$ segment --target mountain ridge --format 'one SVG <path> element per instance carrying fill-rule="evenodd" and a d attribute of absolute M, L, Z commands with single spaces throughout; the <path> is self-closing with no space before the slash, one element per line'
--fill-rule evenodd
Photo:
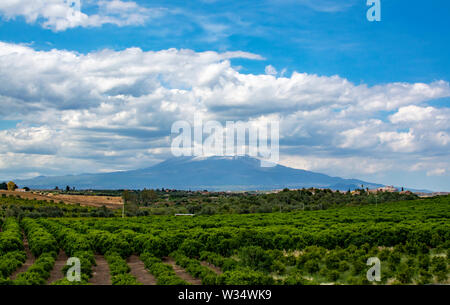
<path fill-rule="evenodd" d="M 299 188 L 308 187 L 327 188 L 339 190 L 358 189 L 362 184 L 366 187 L 373 188 L 383 186 L 382 184 L 372 183 L 356 179 L 346 179 L 338 177 L 332 177 L 325 174 L 319 173 L 277 165 L 273 167 L 260 167 L 260 160 L 246 156 L 214 157 L 177 157 L 171 158 L 149 167 L 145 168 L 126 171 L 120 171 L 105 173 L 88 173 L 76 175 L 56 176 L 41 176 L 30 179 L 15 181 L 18 185 L 27 186 L 33 189 L 52 189 L 56 186 L 63 187 L 67 185 L 81 189 L 128 189 L 161 188 L 220 191 L 269 190 L 286 188 Z"/>

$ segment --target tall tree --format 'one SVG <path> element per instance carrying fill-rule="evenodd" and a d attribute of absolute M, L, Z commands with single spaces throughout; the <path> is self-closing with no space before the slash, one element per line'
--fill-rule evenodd
<path fill-rule="evenodd" d="M 147 205 L 153 203 L 157 200 L 158 197 L 156 192 L 154 190 L 150 190 L 144 189 L 145 190 L 141 191 L 141 202 L 143 205 Z"/>
<path fill-rule="evenodd" d="M 19 187 L 12 181 L 9 181 L 7 185 L 7 189 L 10 191 L 13 191 Z"/>

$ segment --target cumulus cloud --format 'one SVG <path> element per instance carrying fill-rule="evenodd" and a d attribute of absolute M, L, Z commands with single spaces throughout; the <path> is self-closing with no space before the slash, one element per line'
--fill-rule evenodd
<path fill-rule="evenodd" d="M 79 27 L 97 27 L 106 24 L 113 24 L 118 26 L 141 25 L 147 22 L 151 17 L 161 15 L 162 11 L 153 9 L 151 10 L 140 6 L 133 1 L 111 0 L 104 0 L 96 2 L 98 13 L 89 15 L 82 12 L 83 4 L 89 4 L 89 1 L 75 0 L 2 0 L 0 3 L 0 14 L 7 20 L 13 19 L 19 16 L 24 17 L 27 23 L 33 24 L 39 21 L 44 28 L 51 29 L 55 31 L 63 31 L 70 28 Z"/>
<path fill-rule="evenodd" d="M 232 121 L 260 120 L 268 117 L 280 120 L 280 135 L 281 153 L 291 166 L 331 173 L 330 168 L 339 169 L 338 175 L 372 174 L 401 166 L 405 170 L 411 170 L 419 163 L 426 164 L 416 170 L 444 175 L 449 171 L 448 152 L 450 147 L 449 108 L 439 109 L 426 105 L 426 101 L 450 96 L 450 87 L 447 81 L 437 81 L 430 83 L 393 83 L 375 86 L 357 85 L 339 76 L 324 76 L 294 72 L 290 75 L 244 74 L 231 65 L 232 59 L 264 60 L 260 55 L 240 51 L 223 53 L 173 49 L 146 52 L 138 48 L 131 48 L 120 51 L 106 50 L 84 54 L 62 50 L 38 51 L 28 46 L 0 42 L 0 116 L 22 121 L 16 128 L 0 131 L 0 159 L 21 158 L 26 165 L 32 155 L 39 156 L 39 162 L 31 167 L 24 166 L 23 174 L 55 172 L 62 160 L 69 160 L 75 173 L 89 168 L 93 171 L 118 170 L 144 167 L 167 157 L 170 152 L 171 126 L 175 120 L 192 120 L 195 113 L 202 113 L 205 120 Z M 3 173 L 14 166 L 2 161 Z M 61 166 L 60 171 L 70 170 Z"/>

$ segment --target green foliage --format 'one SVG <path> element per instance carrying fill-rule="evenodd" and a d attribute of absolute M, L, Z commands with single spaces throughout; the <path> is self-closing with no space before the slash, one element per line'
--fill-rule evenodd
<path fill-rule="evenodd" d="M 16 251 L 9 252 L 4 255 L 0 257 L 0 278 L 6 278 L 8 277 L 26 261 L 26 253 L 23 251 L 18 250 Z"/>
<path fill-rule="evenodd" d="M 321 269 L 320 268 L 319 264 L 317 260 L 310 260 L 305 263 L 304 267 L 306 271 L 312 274 L 317 272 Z"/>
<path fill-rule="evenodd" d="M 30 249 L 41 258 L 47 253 L 62 249 L 70 256 L 80 257 L 82 261 L 83 283 L 87 282 L 92 271 L 94 253 L 104 254 L 109 263 L 114 284 L 134 283 L 124 259 L 132 253 L 139 253 L 147 269 L 157 278 L 158 285 L 188 284 L 178 277 L 171 266 L 163 262 L 161 258 L 170 255 L 188 272 L 206 284 L 287 284 L 294 285 L 325 282 L 352 284 L 371 284 L 366 280 L 367 258 L 375 256 L 382 260 L 382 283 L 448 283 L 448 259 L 446 255 L 450 240 L 449 211 L 450 196 L 442 197 L 385 204 L 360 206 L 321 210 L 263 214 L 198 216 L 192 217 L 156 216 L 125 218 L 53 218 L 45 219 L 23 218 L 22 226 L 29 237 Z M 22 234 L 16 220 L 9 217 L 5 219 L 0 218 L 3 230 L 0 234 L 0 255 L 2 260 L 12 263 L 0 265 L 1 283 L 9 283 L 5 277 L 23 260 Z M 256 204 L 266 204 L 262 199 L 283 200 L 292 204 L 298 191 L 286 191 L 273 196 L 224 196 L 231 201 L 249 200 Z M 46 274 L 44 269 L 21 277 L 23 282 L 38 283 L 43 281 L 36 273 Z M 201 261 L 206 261 L 220 268 L 225 273 L 218 275 L 206 266 L 201 265 Z M 174 197 L 169 193 L 170 200 L 188 201 L 197 197 Z M 215 204 L 215 198 L 201 198 L 207 204 Z M 331 195 L 327 192 L 320 192 L 320 196 L 327 198 Z M 9 212 L 0 206 L 2 213 Z M 246 204 L 235 202 L 240 206 Z"/>
<path fill-rule="evenodd" d="M 269 213 L 283 211 L 281 212 L 321 210 L 345 206 L 350 206 L 373 205 L 402 200 L 410 200 L 417 199 L 417 195 L 385 192 L 380 192 L 375 195 L 362 191 L 361 194 L 355 194 L 336 192 L 329 190 L 315 189 L 290 190 L 286 189 L 281 192 L 268 194 L 251 192 L 230 194 L 221 192 L 217 193 L 188 192 L 182 191 L 173 191 L 166 193 L 156 190 L 155 193 L 157 198 L 153 200 L 143 200 L 144 195 L 147 190 L 141 191 L 127 191 L 123 193 L 124 197 L 127 201 L 134 204 L 134 210 L 139 206 L 150 206 L 144 210 L 152 214 L 159 215 L 172 215 L 178 211 L 180 213 L 193 213 L 199 215 L 228 214 Z"/>
<path fill-rule="evenodd" d="M 260 271 L 271 271 L 271 267 L 273 263 L 273 259 L 265 250 L 258 246 L 247 246 L 249 247 L 244 247 L 239 250 L 239 257 L 241 261 L 244 265 Z"/>
<path fill-rule="evenodd" d="M 157 285 L 188 285 L 188 283 L 177 276 L 174 271 L 172 267 L 164 263 L 158 258 L 149 253 L 143 253 L 140 257 L 144 264 L 151 274 L 153 274 L 157 280 Z"/>
<path fill-rule="evenodd" d="M 222 271 L 229 271 L 234 269 L 238 266 L 238 262 L 232 258 L 228 258 L 224 257 L 219 254 L 212 252 L 206 251 L 202 251 L 200 254 L 200 260 L 209 262 L 215 266 L 220 267 Z"/>
<path fill-rule="evenodd" d="M 402 265 L 401 263 L 397 269 L 397 272 L 396 277 L 399 282 L 403 284 L 406 284 L 411 282 L 412 278 L 414 275 L 414 269 L 406 264 L 402 263 Z"/>
<path fill-rule="evenodd" d="M 179 249 L 187 255 L 187 256 L 192 257 L 197 257 L 199 256 L 201 251 L 203 251 L 204 247 L 204 246 L 200 241 L 193 239 L 188 239 L 184 240 Z"/>
<path fill-rule="evenodd" d="M 314 283 L 311 281 L 309 281 L 302 277 L 300 273 L 295 273 L 297 274 L 290 275 L 285 278 L 282 283 L 284 285 L 309 285 Z"/>
<path fill-rule="evenodd" d="M 230 271 L 224 272 L 221 276 L 221 283 L 227 285 L 271 285 L 275 284 L 274 278 L 262 272 L 256 271 L 251 269 L 247 267 L 248 268 L 240 268 Z"/>
<path fill-rule="evenodd" d="M 59 245 L 69 257 L 76 257 L 80 259 L 82 277 L 85 282 L 92 276 L 92 265 L 95 264 L 92 242 L 86 234 L 79 233 L 75 230 L 54 222 L 40 218 L 40 222 L 57 240 Z M 70 266 L 65 266 L 63 270 L 64 275 Z"/>
<path fill-rule="evenodd" d="M 88 233 L 88 237 L 91 241 L 90 244 L 94 245 L 94 249 L 100 254 L 104 254 L 109 251 L 117 253 L 124 257 L 128 257 L 132 253 L 133 249 L 131 245 L 128 242 L 123 236 L 105 231 L 93 230 Z"/>
<path fill-rule="evenodd" d="M 119 274 L 111 277 L 111 281 L 113 285 L 143 285 L 137 281 L 135 277 L 128 273 L 124 274 Z"/>
<path fill-rule="evenodd" d="M 438 281 L 442 282 L 448 280 L 448 275 L 447 277 L 448 271 L 447 261 L 449 260 L 444 257 L 434 257 L 431 261 L 431 270 L 432 274 L 436 276 L 438 280 Z"/>
<path fill-rule="evenodd" d="M 198 278 L 202 280 L 202 284 L 207 285 L 211 285 L 220 284 L 220 277 L 208 267 L 204 266 L 197 260 L 189 258 L 181 253 L 182 252 L 176 251 L 178 252 L 173 252 L 170 256 L 175 259 L 177 265 L 182 267 L 190 274 L 195 278 Z"/>
<path fill-rule="evenodd" d="M 13 218 L 7 218 L 3 225 L 3 230 L 0 234 L 0 256 L 10 251 L 23 250 L 22 235 L 20 227 L 18 222 Z"/>
<path fill-rule="evenodd" d="M 39 224 L 33 219 L 26 218 L 22 220 L 22 225 L 27 236 L 28 241 L 30 249 L 33 255 L 37 257 L 44 253 L 53 252 L 58 252 L 58 245 L 56 239 Z"/>
<path fill-rule="evenodd" d="M 129 274 L 130 268 L 124 259 L 120 255 L 119 253 L 113 252 L 109 252 L 105 254 L 105 258 L 108 263 L 111 277 L 111 281 L 113 285 L 137 285 L 139 284 L 135 277 Z"/>
<path fill-rule="evenodd" d="M 28 268 L 25 272 L 19 274 L 15 280 L 14 279 L 14 284 L 19 285 L 45 285 L 47 280 L 50 276 L 50 271 L 52 270 L 55 260 L 56 256 L 56 252 L 50 252 L 48 253 L 44 253 L 35 261 L 33 265 Z"/>

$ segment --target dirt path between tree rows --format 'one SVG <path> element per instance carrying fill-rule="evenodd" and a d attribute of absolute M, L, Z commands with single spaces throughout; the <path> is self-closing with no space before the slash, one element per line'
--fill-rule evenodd
<path fill-rule="evenodd" d="M 64 278 L 64 274 L 62 273 L 62 269 L 63 269 L 67 262 L 68 258 L 64 251 L 60 250 L 60 251 L 57 257 L 53 268 L 50 274 L 50 278 L 48 279 L 47 284 L 50 284 L 56 281 Z"/>
<path fill-rule="evenodd" d="M 12 279 L 10 280 L 15 280 L 18 275 L 19 274 L 26 271 L 30 266 L 34 264 L 35 259 L 31 252 L 29 248 L 27 237 L 25 236 L 24 232 L 22 232 L 23 236 L 23 243 L 27 257 L 25 263 L 12 274 L 10 278 Z"/>
<path fill-rule="evenodd" d="M 111 285 L 110 272 L 110 270 L 107 262 L 103 256 L 101 255 L 95 255 L 96 266 L 93 266 L 93 275 L 89 281 L 92 285 Z"/>
<path fill-rule="evenodd" d="M 201 265 L 208 267 L 210 269 L 214 272 L 219 275 L 223 273 L 223 271 L 218 267 L 210 263 L 205 261 L 200 261 Z"/>
<path fill-rule="evenodd" d="M 131 255 L 127 260 L 127 262 L 131 270 L 130 273 L 141 283 L 145 285 L 156 285 L 157 280 L 156 279 L 156 278 L 147 271 L 144 264 L 137 255 Z"/>
<path fill-rule="evenodd" d="M 171 258 L 167 257 L 165 258 L 164 258 L 163 262 L 171 266 L 174 270 L 177 276 L 193 285 L 201 285 L 201 280 L 193 277 L 181 267 L 177 265 L 176 264 L 174 260 Z"/>

